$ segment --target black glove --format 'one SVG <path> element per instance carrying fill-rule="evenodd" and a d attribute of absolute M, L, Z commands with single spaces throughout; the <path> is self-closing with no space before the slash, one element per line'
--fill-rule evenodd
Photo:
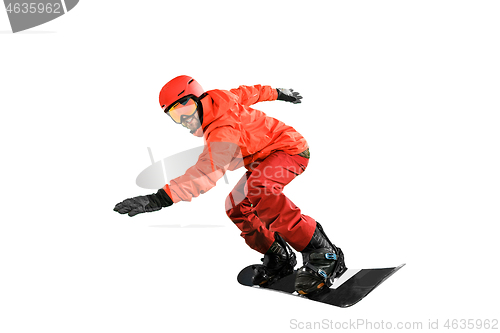
<path fill-rule="evenodd" d="M 140 213 L 151 212 L 159 210 L 163 207 L 167 207 L 173 204 L 173 202 L 171 199 L 163 189 L 161 189 L 155 194 L 140 196 L 136 197 L 127 199 L 119 203 L 114 207 L 114 211 L 116 211 L 121 214 L 126 214 L 127 212 L 130 217 L 134 216 Z"/>
<path fill-rule="evenodd" d="M 301 103 L 301 99 L 303 98 L 298 92 L 294 92 L 293 89 L 276 88 L 277 92 L 278 90 L 278 96 L 277 100 L 281 100 L 293 103 L 294 104 Z"/>

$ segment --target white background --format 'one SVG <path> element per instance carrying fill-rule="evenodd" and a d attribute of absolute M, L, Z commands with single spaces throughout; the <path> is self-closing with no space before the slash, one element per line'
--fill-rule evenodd
<path fill-rule="evenodd" d="M 215 329 L 222 332 L 278 332 L 291 330 L 290 321 L 312 322 L 326 319 L 341 322 L 362 319 L 374 322 L 422 322 L 426 329 L 429 320 L 464 319 L 498 319 L 498 235 L 500 187 L 499 125 L 500 51 L 500 4 L 495 1 L 245 1 L 86 1 L 61 18 L 19 34 L 11 34 L 6 11 L 0 11 L 1 222 L 0 231 L 0 332 L 197 332 Z M 276 293 L 244 288 L 235 279 L 240 269 L 262 257 L 248 248 L 224 212 L 224 199 L 244 171 L 228 172 L 229 186 L 221 179 L 216 188 L 189 203 L 180 203 L 162 211 L 129 218 L 111 210 L 121 199 L 153 192 L 136 186 L 135 177 L 150 164 L 147 146 L 157 159 L 203 144 L 162 113 L 157 101 L 159 90 L 168 80 L 183 73 L 195 77 L 206 90 L 256 84 L 295 88 L 305 97 L 301 105 L 279 102 L 259 103 L 256 107 L 296 128 L 309 141 L 312 157 L 307 171 L 286 188 L 285 193 L 308 215 L 322 222 L 330 238 L 345 251 L 347 267 L 363 268 L 407 265 L 356 306 L 345 310 Z"/>

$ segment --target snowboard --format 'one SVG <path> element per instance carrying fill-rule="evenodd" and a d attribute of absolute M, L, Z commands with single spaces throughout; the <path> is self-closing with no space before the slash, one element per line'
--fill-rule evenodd
<path fill-rule="evenodd" d="M 331 305 L 344 308 L 349 307 L 359 302 L 383 282 L 404 266 L 405 264 L 396 267 L 367 269 L 347 269 L 339 278 L 334 280 L 330 288 L 326 288 L 316 295 L 306 297 L 297 293 L 294 289 L 294 283 L 297 269 L 291 274 L 280 279 L 265 287 L 256 286 L 252 284 L 253 268 L 258 265 L 250 265 L 243 269 L 238 275 L 237 279 L 239 283 L 243 285 L 261 289 L 267 289 L 287 293 L 296 296 Z"/>

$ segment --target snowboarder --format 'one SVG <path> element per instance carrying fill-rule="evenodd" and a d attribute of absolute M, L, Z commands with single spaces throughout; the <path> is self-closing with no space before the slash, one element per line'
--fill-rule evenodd
<path fill-rule="evenodd" d="M 295 256 L 289 245 L 303 254 L 303 266 L 299 269 L 295 282 L 296 291 L 304 295 L 314 295 L 329 286 L 329 282 L 346 270 L 342 251 L 331 243 L 320 224 L 310 217 L 303 214 L 299 208 L 283 194 L 283 188 L 306 169 L 310 156 L 308 143 L 294 128 L 251 107 L 258 102 L 278 100 L 301 104 L 302 96 L 291 89 L 273 88 L 265 85 L 245 86 L 230 90 L 212 90 L 205 92 L 198 82 L 188 76 L 183 75 L 172 79 L 161 89 L 159 97 L 160 106 L 175 122 L 189 129 L 191 134 L 205 139 L 204 151 L 200 155 L 196 164 L 187 170 L 184 175 L 174 179 L 154 194 L 126 199 L 115 206 L 114 211 L 131 216 L 141 213 L 156 211 L 180 201 L 189 201 L 212 188 L 227 170 L 233 170 L 244 165 L 247 171 L 228 196 L 225 203 L 227 215 L 241 231 L 241 235 L 251 248 L 263 254 L 263 265 L 258 265 L 254 272 L 253 284 L 264 286 L 292 272 L 296 263 Z"/>

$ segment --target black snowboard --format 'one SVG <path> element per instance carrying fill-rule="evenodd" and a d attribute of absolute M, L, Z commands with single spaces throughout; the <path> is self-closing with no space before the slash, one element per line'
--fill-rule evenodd
<path fill-rule="evenodd" d="M 318 295 L 307 297 L 308 299 L 340 307 L 348 307 L 357 303 L 372 291 L 379 285 L 405 265 L 403 264 L 397 267 L 371 269 L 351 270 L 348 269 L 330 288 L 327 288 Z M 243 285 L 263 289 L 268 289 L 288 293 L 300 297 L 307 298 L 294 291 L 294 283 L 297 270 L 292 274 L 281 279 L 264 288 L 252 285 L 253 267 L 256 265 L 250 265 L 242 270 L 237 277 L 239 283 Z"/>

